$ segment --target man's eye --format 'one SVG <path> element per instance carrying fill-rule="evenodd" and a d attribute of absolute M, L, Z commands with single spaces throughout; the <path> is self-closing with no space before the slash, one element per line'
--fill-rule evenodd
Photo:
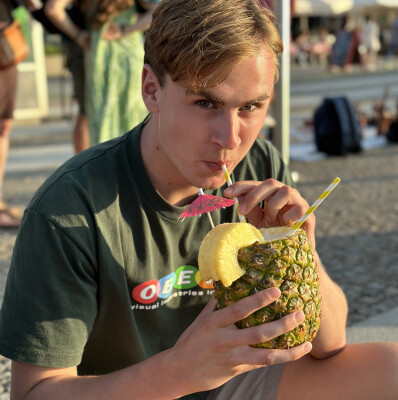
<path fill-rule="evenodd" d="M 246 105 L 242 107 L 241 106 L 241 110 L 246 111 L 253 111 L 256 107 L 256 105 L 254 104 L 250 104 Z"/>
<path fill-rule="evenodd" d="M 200 100 L 196 102 L 196 104 L 203 108 L 214 108 L 214 104 L 209 101 L 204 100 Z"/>

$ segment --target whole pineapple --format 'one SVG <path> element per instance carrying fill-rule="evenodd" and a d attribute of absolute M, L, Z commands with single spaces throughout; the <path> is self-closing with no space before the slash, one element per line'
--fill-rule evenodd
<path fill-rule="evenodd" d="M 320 320 L 320 300 L 318 276 L 311 246 L 303 229 L 298 229 L 294 235 L 286 236 L 289 228 L 273 228 L 258 230 L 249 224 L 237 223 L 217 225 L 204 239 L 199 250 L 199 267 L 202 278 L 206 280 L 213 279 L 216 299 L 220 308 L 224 308 L 245 297 L 256 293 L 261 290 L 272 287 L 277 287 L 282 291 L 279 299 L 235 324 L 240 328 L 245 328 L 276 320 L 294 311 L 302 310 L 306 316 L 305 321 L 293 330 L 269 341 L 252 346 L 257 347 L 283 349 L 295 346 L 313 339 L 318 331 Z"/>

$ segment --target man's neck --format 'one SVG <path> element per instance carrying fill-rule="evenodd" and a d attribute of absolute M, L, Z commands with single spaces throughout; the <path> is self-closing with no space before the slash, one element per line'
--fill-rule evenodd
<path fill-rule="evenodd" d="M 180 185 L 174 180 L 169 178 L 173 178 L 173 173 L 170 169 L 170 166 L 165 166 L 165 161 L 162 152 L 157 143 L 156 123 L 153 117 L 143 128 L 140 145 L 144 165 L 149 178 L 151 182 L 162 197 L 168 202 L 173 205 L 182 207 L 191 203 L 198 193 L 195 187 L 184 183 Z M 178 174 L 177 170 L 174 174 Z"/>

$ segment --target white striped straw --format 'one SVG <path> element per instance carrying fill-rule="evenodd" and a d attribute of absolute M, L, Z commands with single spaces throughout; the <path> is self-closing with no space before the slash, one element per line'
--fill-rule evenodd
<path fill-rule="evenodd" d="M 228 186 L 232 185 L 232 182 L 229 174 L 227 169 L 225 165 L 222 165 L 223 172 Z M 245 218 L 240 214 L 238 210 L 239 204 L 237 197 L 234 197 L 234 199 L 236 203 L 237 212 L 240 222 L 245 222 Z"/>
<path fill-rule="evenodd" d="M 337 185 L 340 181 L 340 178 L 336 177 L 333 181 L 312 205 L 298 221 L 292 226 L 291 230 L 288 231 L 287 235 L 291 235 L 295 233 L 295 232 L 306 220 L 315 210 L 330 193 Z"/>
<path fill-rule="evenodd" d="M 210 214 L 210 212 L 206 212 L 207 215 L 212 228 L 214 228 L 214 224 Z M 204 195 L 203 189 L 202 188 L 198 188 L 198 191 L 199 195 Z"/>

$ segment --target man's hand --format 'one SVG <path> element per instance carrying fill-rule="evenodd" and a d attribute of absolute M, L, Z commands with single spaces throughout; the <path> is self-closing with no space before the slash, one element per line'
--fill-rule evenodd
<path fill-rule="evenodd" d="M 303 321 L 305 315 L 301 312 L 292 313 L 277 321 L 244 329 L 238 329 L 233 323 L 278 299 L 281 293 L 278 288 L 270 288 L 243 299 L 221 310 L 216 310 L 216 301 L 214 296 L 192 324 L 187 328 L 173 347 L 149 358 L 142 362 L 107 375 L 97 376 L 77 376 L 76 368 L 48 368 L 13 362 L 12 400 L 44 400 L 51 399 L 68 400 L 72 398 L 78 400 L 92 398 L 101 399 L 117 398 L 121 400 L 133 399 L 148 400 L 165 400 L 218 387 L 238 374 L 264 366 L 287 362 L 299 359 L 311 350 L 311 344 L 307 343 L 285 350 L 274 350 L 250 347 L 249 345 L 266 341 L 291 330 Z M 157 385 L 152 384 L 155 376 Z"/>
<path fill-rule="evenodd" d="M 300 194 L 297 190 L 273 179 L 269 179 L 263 182 L 257 181 L 243 181 L 234 183 L 224 191 L 224 195 L 229 198 L 237 197 L 239 201 L 239 212 L 243 215 L 247 217 L 250 223 L 258 228 L 274 226 L 286 226 L 294 224 L 302 217 L 309 207 L 308 203 Z M 314 250 L 315 248 L 315 237 L 314 233 L 315 227 L 315 218 L 312 213 L 303 225 Z"/>
<path fill-rule="evenodd" d="M 268 305 L 280 297 L 280 291 L 276 288 L 270 288 L 243 299 L 221 310 L 216 310 L 216 301 L 214 297 L 194 322 L 182 335 L 170 352 L 174 359 L 169 361 L 177 373 L 185 377 L 181 384 L 182 394 L 208 390 L 218 387 L 235 376 L 244 372 L 265 366 L 297 360 L 310 351 L 312 347 L 310 343 L 304 343 L 299 346 L 285 350 L 275 350 L 249 347 L 250 345 L 267 341 L 291 330 L 301 323 L 304 319 L 304 314 L 300 312 L 292 313 L 277 321 L 244 329 L 238 329 L 234 323 L 259 309 Z"/>

